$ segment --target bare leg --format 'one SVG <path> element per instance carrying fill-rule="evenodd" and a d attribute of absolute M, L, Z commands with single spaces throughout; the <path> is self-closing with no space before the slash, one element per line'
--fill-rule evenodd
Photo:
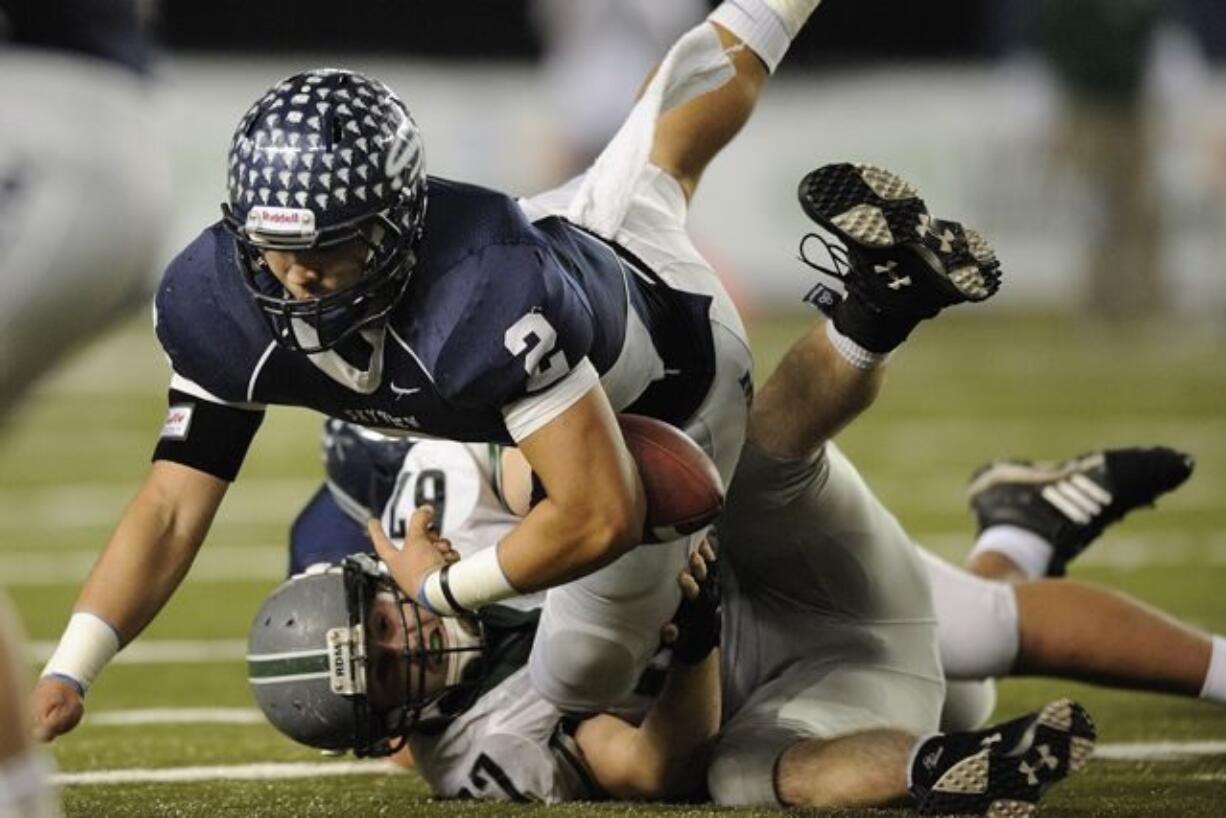
<path fill-rule="evenodd" d="M 727 145 L 749 118 L 768 76 L 766 68 L 759 58 L 735 36 L 722 27 L 713 24 L 735 70 L 735 76 L 723 85 L 663 114 L 657 122 L 650 156 L 652 163 L 669 173 L 680 182 L 688 199 L 692 197 L 702 173 L 713 158 Z"/>
<path fill-rule="evenodd" d="M 787 807 L 830 808 L 861 808 L 885 806 L 905 800 L 908 795 L 907 764 L 918 738 L 901 730 L 882 729 L 857 733 L 827 740 L 807 739 L 790 746 L 780 756 L 776 773 L 776 791 L 781 802 Z"/>
<path fill-rule="evenodd" d="M 1013 672 L 1020 675 L 1043 675 L 1064 677 L 1120 688 L 1155 691 L 1195 697 L 1201 693 L 1210 665 L 1212 642 L 1209 636 L 1139 601 L 1117 592 L 1067 580 L 1041 580 L 1014 585 L 1018 609 L 1020 648 Z"/>
<path fill-rule="evenodd" d="M 812 453 L 871 405 L 879 392 L 884 375 L 882 368 L 862 369 L 851 366 L 831 344 L 822 321 L 815 325 L 790 348 L 754 399 L 748 426 L 748 439 L 766 453 L 776 457 L 804 457 Z"/>

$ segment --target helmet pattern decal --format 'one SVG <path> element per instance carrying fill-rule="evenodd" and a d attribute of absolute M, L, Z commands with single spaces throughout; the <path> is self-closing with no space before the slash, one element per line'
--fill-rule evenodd
<path fill-rule="evenodd" d="M 383 83 L 349 70 L 322 68 L 295 75 L 275 84 L 245 112 L 231 141 L 227 173 L 228 202 L 223 207 L 224 223 L 238 241 L 245 282 L 280 344 L 292 350 L 311 353 L 329 349 L 359 329 L 382 322 L 403 293 L 417 258 L 417 246 L 424 228 L 427 192 L 423 146 L 419 130 L 401 99 Z M 360 281 L 344 290 L 314 298 L 293 299 L 264 268 L 263 251 L 296 251 L 334 247 L 353 240 L 364 241 L 369 249 Z"/>
<path fill-rule="evenodd" d="M 417 129 L 398 97 L 382 83 L 355 73 L 333 69 L 320 69 L 280 81 L 248 110 L 235 133 L 229 156 L 228 192 L 232 208 L 239 214 L 256 205 L 313 209 L 324 223 L 338 220 L 329 211 L 363 212 L 388 200 L 403 187 L 421 178 L 423 169 L 421 142 Z"/>

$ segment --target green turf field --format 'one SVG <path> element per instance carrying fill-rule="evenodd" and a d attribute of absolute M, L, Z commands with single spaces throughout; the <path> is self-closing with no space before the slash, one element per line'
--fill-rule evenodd
<path fill-rule="evenodd" d="M 1195 477 L 1156 512 L 1139 513 L 1109 534 L 1073 571 L 1075 576 L 1121 588 L 1208 629 L 1226 630 L 1226 376 L 1222 334 L 1201 326 L 1117 332 L 1081 329 L 1059 318 L 953 314 L 921 330 L 896 360 L 880 402 L 841 441 L 880 494 L 919 540 L 950 557 L 965 553 L 972 534 L 961 491 L 971 468 L 994 456 L 1058 457 L 1107 445 L 1157 441 L 1187 449 L 1199 457 Z M 535 816 L 543 807 L 431 802 L 416 775 L 346 769 L 293 780 L 274 780 L 264 762 L 336 763 L 283 741 L 272 729 L 252 720 L 240 654 L 249 617 L 283 570 L 287 525 L 319 479 L 318 419 L 302 411 L 273 410 L 186 585 L 156 623 L 127 652 L 131 661 L 110 667 L 89 695 L 87 723 L 54 746 L 65 774 L 96 773 L 101 782 L 79 777 L 63 791 L 69 815 Z M 38 391 L 0 437 L 0 584 L 9 586 L 37 652 L 59 636 L 80 580 L 142 474 L 164 411 L 165 367 L 142 318 L 91 349 Z M 1123 694 L 1052 681 L 1009 681 L 1001 687 L 1000 713 L 1013 713 L 1067 692 L 1085 702 L 1099 721 L 1101 743 L 1120 754 L 1124 743 L 1141 743 L 1142 761 L 1099 760 L 1051 796 L 1047 815 L 1217 816 L 1226 812 L 1226 709 L 1159 696 Z M 754 336 L 763 375 L 801 325 L 793 319 L 758 323 Z M 550 815 L 710 815 L 715 810 L 578 805 L 552 809 Z M 194 780 L 150 783 L 153 773 Z M 1174 761 L 1170 749 L 1199 753 Z"/>

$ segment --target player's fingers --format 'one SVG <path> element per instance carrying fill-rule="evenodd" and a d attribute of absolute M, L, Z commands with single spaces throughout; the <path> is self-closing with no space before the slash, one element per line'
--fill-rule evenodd
<path fill-rule="evenodd" d="M 417 508 L 410 517 L 408 528 L 408 536 L 429 538 L 437 532 L 434 523 L 434 507 L 429 505 L 424 505 Z"/>
<path fill-rule="evenodd" d="M 445 553 L 443 556 L 446 563 L 451 564 L 457 562 L 461 559 L 461 555 L 456 551 L 452 550 Z"/>
<path fill-rule="evenodd" d="M 713 547 L 709 539 L 704 539 L 698 548 L 698 552 L 706 562 L 714 562 L 716 558 L 716 555 Z"/>
<path fill-rule="evenodd" d="M 688 573 L 682 573 L 678 579 L 678 583 L 681 588 L 683 594 L 687 599 L 692 600 L 696 599 L 699 595 L 699 585 L 693 576 Z"/>
<path fill-rule="evenodd" d="M 445 538 L 438 538 L 433 541 L 433 544 L 440 553 L 445 555 L 446 553 L 454 551 L 454 548 L 450 540 Z"/>
<path fill-rule="evenodd" d="M 679 635 L 679 630 L 677 626 L 670 622 L 662 626 L 660 632 L 660 639 L 663 644 L 670 645 L 676 641 Z"/>
<path fill-rule="evenodd" d="M 704 581 L 707 577 L 708 573 L 707 563 L 700 553 L 696 552 L 690 555 L 689 562 L 689 571 L 698 582 Z"/>

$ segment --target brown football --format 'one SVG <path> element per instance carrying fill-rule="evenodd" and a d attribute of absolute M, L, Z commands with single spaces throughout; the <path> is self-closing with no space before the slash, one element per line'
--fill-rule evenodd
<path fill-rule="evenodd" d="M 724 501 L 724 486 L 714 463 L 696 443 L 678 429 L 660 420 L 634 414 L 619 414 L 618 419 L 628 449 L 636 462 L 645 491 L 647 517 L 644 528 L 644 542 L 664 542 L 678 539 L 702 528 L 713 521 L 722 510 Z"/>

